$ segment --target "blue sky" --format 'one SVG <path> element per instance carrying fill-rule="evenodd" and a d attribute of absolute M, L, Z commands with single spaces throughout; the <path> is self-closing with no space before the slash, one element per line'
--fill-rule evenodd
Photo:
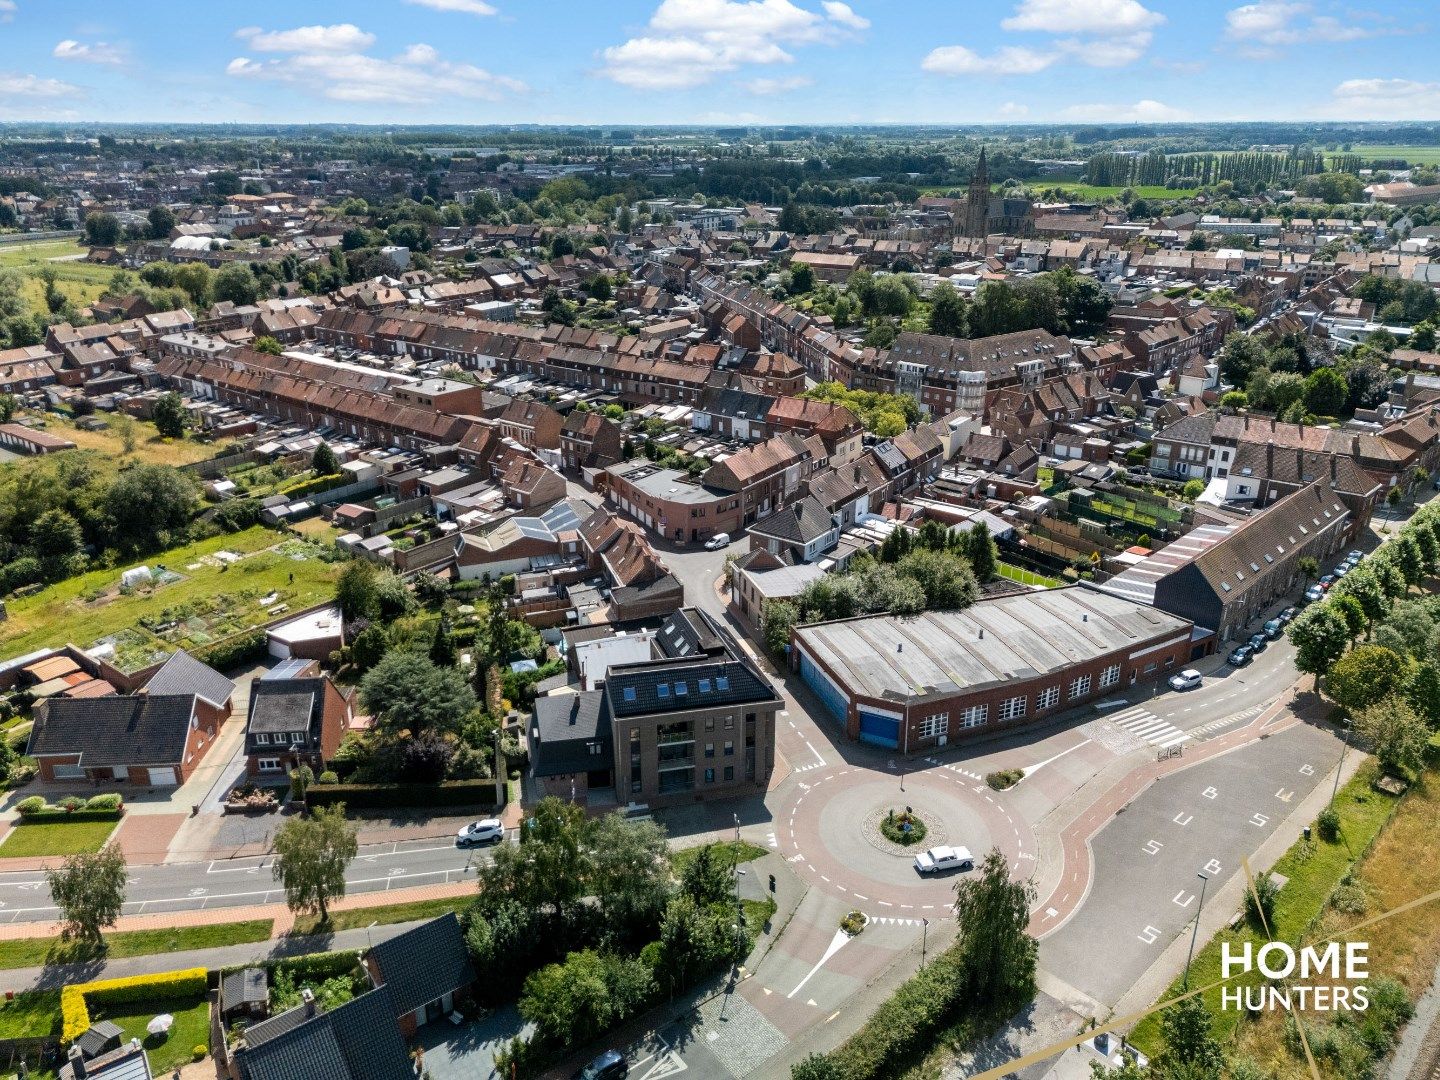
<path fill-rule="evenodd" d="M 232 122 L 497 123 L 928 123 L 1270 119 L 1440 119 L 1440 11 L 1430 2 L 1267 0 L 1242 5 L 1213 0 L 557 0 L 0 0 L 0 119 Z"/>

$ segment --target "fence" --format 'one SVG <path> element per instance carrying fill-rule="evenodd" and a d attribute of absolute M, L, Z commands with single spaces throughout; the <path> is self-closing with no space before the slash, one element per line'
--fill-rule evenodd
<path fill-rule="evenodd" d="M 263 462 L 268 456 L 254 449 L 229 454 L 180 466 L 180 471 L 196 476 L 204 480 L 216 479 L 235 467 L 248 464 Z"/>
<path fill-rule="evenodd" d="M 390 506 L 377 509 L 375 520 L 361 528 L 360 532 L 363 537 L 370 538 L 384 532 L 388 523 L 396 519 L 427 511 L 431 504 L 431 500 L 425 496 L 399 501 Z"/>

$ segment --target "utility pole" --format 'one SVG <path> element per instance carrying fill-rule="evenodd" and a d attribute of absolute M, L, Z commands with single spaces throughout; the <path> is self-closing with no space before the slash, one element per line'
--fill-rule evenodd
<path fill-rule="evenodd" d="M 1338 793 L 1338 789 L 1345 756 L 1348 746 L 1348 741 L 1352 728 L 1352 722 L 1347 718 L 1341 721 L 1344 728 L 1344 738 L 1340 758 L 1337 764 L 1336 774 L 1330 804 L 1332 808 Z"/>
<path fill-rule="evenodd" d="M 1192 935 L 1186 962 L 1182 988 L 1188 991 L 1188 977 L 1195 946 L 1203 904 L 1206 886 L 1208 882 L 1208 877 L 1204 872 L 1196 874 L 1202 881 L 1202 883 Z"/>

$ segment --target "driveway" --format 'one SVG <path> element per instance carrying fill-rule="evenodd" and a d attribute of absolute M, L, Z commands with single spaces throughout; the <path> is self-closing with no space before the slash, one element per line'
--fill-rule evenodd
<path fill-rule="evenodd" d="M 482 1080 L 494 1074 L 495 1055 L 515 1036 L 532 1034 L 534 1026 L 523 1021 L 515 1007 L 507 1007 L 475 1021 L 469 1021 L 457 1026 L 444 1019 L 431 1023 L 420 1030 L 415 1041 L 424 1053 L 423 1062 L 425 1073 L 435 1080 Z"/>

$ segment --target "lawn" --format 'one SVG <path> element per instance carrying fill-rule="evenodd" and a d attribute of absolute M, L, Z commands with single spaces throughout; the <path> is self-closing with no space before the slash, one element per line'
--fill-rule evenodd
<path fill-rule="evenodd" d="M 203 998 L 194 1004 L 188 999 L 162 998 L 157 1000 L 133 1002 L 115 1006 L 108 1010 L 103 1006 L 92 1005 L 90 1009 L 92 1021 L 109 1020 L 124 1030 L 123 1043 L 138 1037 L 148 1053 L 152 1074 L 161 1076 L 192 1061 L 194 1046 L 209 1046 L 209 1003 Z M 147 1033 L 146 1027 L 150 1020 L 163 1013 L 171 1014 L 175 1021 L 167 1035 L 154 1036 Z"/>
<path fill-rule="evenodd" d="M 1040 586 L 1047 588 L 1061 588 L 1062 582 L 1004 562 L 998 562 L 996 567 L 998 575 L 1025 585 Z"/>
<path fill-rule="evenodd" d="M 51 821 L 37 822 L 20 820 L 0 844 L 0 858 L 51 856 L 62 856 L 99 851 L 116 827 L 119 821 Z"/>
<path fill-rule="evenodd" d="M 17 993 L 11 1001 L 0 1001 L 0 1039 L 23 1038 L 43 1038 L 60 1032 L 60 1016 L 59 989 Z"/>
<path fill-rule="evenodd" d="M 68 416 L 48 411 L 42 415 L 48 433 L 71 440 L 82 450 L 93 450 L 121 460 L 138 460 L 145 463 L 178 466 L 208 459 L 223 454 L 233 440 L 206 443 L 186 438 L 178 439 L 163 439 L 152 422 L 134 418 L 135 450 L 127 456 L 121 437 L 110 429 L 92 431 L 77 427 Z M 102 414 L 101 419 L 109 419 Z"/>
<path fill-rule="evenodd" d="M 178 581 L 125 595 L 114 592 L 124 567 L 96 570 L 44 589 L 32 596 L 7 601 L 9 619 L 0 626 L 0 659 L 71 641 L 84 648 L 124 630 L 148 643 L 164 655 L 177 648 L 204 643 L 185 620 L 187 609 L 205 625 L 206 640 L 213 636 L 210 621 L 223 615 L 226 626 L 245 627 L 269 621 L 255 601 L 274 593 L 295 612 L 331 597 L 339 566 L 316 558 L 291 558 L 289 552 L 302 552 L 303 546 L 259 525 L 237 533 L 213 537 L 126 565 L 164 565 L 182 577 Z M 159 626 L 168 615 L 181 617 L 180 623 L 163 638 L 139 627 L 142 618 Z M 212 557 L 221 550 L 247 556 L 227 569 Z"/>
<path fill-rule="evenodd" d="M 46 311 L 44 282 L 37 275 L 43 265 L 53 268 L 57 276 L 56 287 L 69 298 L 77 308 L 85 306 L 99 298 L 115 272 L 115 268 L 90 263 L 72 257 L 87 254 L 88 248 L 72 240 L 54 240 L 28 244 L 0 245 L 0 269 L 11 268 L 19 270 L 27 279 L 22 295 L 36 311 Z"/>
<path fill-rule="evenodd" d="M 1354 145 L 1352 153 L 1366 159 L 1404 159 L 1410 165 L 1421 165 L 1440 164 L 1440 146 L 1392 145 Z"/>
<path fill-rule="evenodd" d="M 730 865 L 746 863 L 762 857 L 768 853 L 767 849 L 746 841 L 723 841 L 705 845 L 701 845 L 671 851 L 671 863 L 676 873 L 680 874 L 697 856 L 702 847 L 708 847 L 719 862 Z"/>
<path fill-rule="evenodd" d="M 432 899 L 331 912 L 329 924 L 321 924 L 317 916 L 297 916 L 294 928 L 290 933 L 292 937 L 354 929 L 363 929 L 373 924 L 386 925 L 405 922 L 432 919 L 451 912 L 457 912 L 468 905 L 470 897 L 433 898 Z"/>
<path fill-rule="evenodd" d="M 269 940 L 273 931 L 273 920 L 264 920 L 167 929 L 117 932 L 105 935 L 106 950 L 104 955 L 107 960 L 221 947 Z M 81 962 L 93 958 L 73 942 L 65 942 L 60 937 L 10 939 L 0 951 L 0 970 Z"/>
<path fill-rule="evenodd" d="M 1371 785 L 1380 773 L 1374 760 L 1366 762 L 1348 784 L 1341 788 L 1334 805 L 1342 821 L 1339 840 L 1332 844 L 1317 837 L 1309 849 L 1303 840 L 1296 842 L 1276 864 L 1273 871 L 1289 879 L 1277 896 L 1272 930 L 1274 939 L 1292 942 L 1314 939 L 1314 923 L 1323 914 L 1331 894 L 1390 819 L 1398 804 L 1394 798 L 1374 791 Z M 1232 954 L 1249 941 L 1257 950 L 1267 939 L 1243 922 L 1221 931 L 1198 952 L 1191 967 L 1191 982 L 1204 987 L 1221 980 L 1221 942 L 1230 942 Z M 1205 995 L 1217 1036 L 1226 1043 L 1234 1036 L 1244 1012 L 1221 1010 L 1221 989 L 1217 986 Z M 1135 1027 L 1130 1040 L 1152 1057 L 1162 1047 L 1158 1015 L 1154 1013 Z M 1262 980 L 1257 972 L 1251 978 L 1237 977 L 1228 986 L 1259 985 Z M 1181 979 L 1176 980 L 1163 997 L 1167 1000 L 1181 992 Z M 1433 918 L 1433 910 L 1423 914 Z"/>

